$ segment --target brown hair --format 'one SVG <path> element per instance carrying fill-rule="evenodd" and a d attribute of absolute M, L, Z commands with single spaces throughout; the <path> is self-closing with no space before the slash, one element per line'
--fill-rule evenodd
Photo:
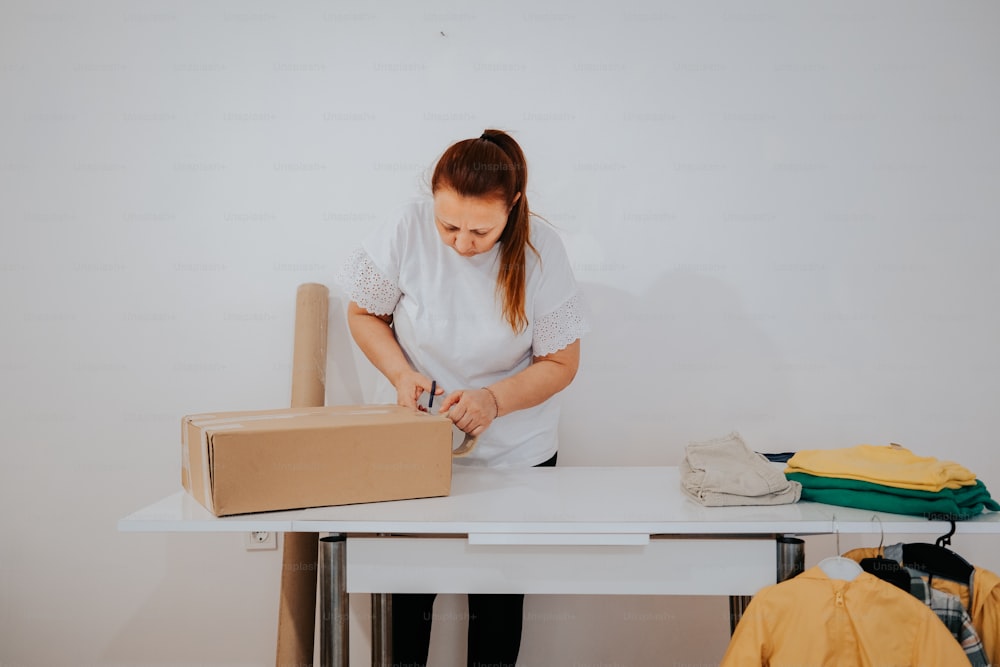
<path fill-rule="evenodd" d="M 529 222 L 530 212 L 526 196 L 527 164 L 521 148 L 514 139 L 501 130 L 487 129 L 479 138 L 460 141 L 449 147 L 437 162 L 431 181 L 432 193 L 442 188 L 450 188 L 461 196 L 495 198 L 504 202 L 510 209 L 505 228 L 500 237 L 500 267 L 497 278 L 496 292 L 502 297 L 503 315 L 515 332 L 522 332 L 527 326 L 527 318 L 525 314 L 526 248 L 530 248 L 538 257 L 537 251 L 531 243 Z"/>

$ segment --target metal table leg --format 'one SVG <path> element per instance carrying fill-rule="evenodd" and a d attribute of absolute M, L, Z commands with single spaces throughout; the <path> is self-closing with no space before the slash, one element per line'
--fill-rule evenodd
<path fill-rule="evenodd" d="M 798 538 L 786 536 L 778 536 L 776 540 L 777 557 L 776 562 L 776 582 L 779 583 L 795 576 L 804 571 L 804 541 Z M 753 596 L 730 596 L 729 602 L 730 610 L 730 627 L 732 635 Z"/>
<path fill-rule="evenodd" d="M 796 576 L 804 571 L 804 540 L 788 536 L 778 536 L 777 541 L 777 571 L 776 582 L 781 582 Z"/>
<path fill-rule="evenodd" d="M 751 596 L 729 596 L 729 607 L 730 629 L 732 635 L 742 616 L 752 598 Z"/>
<path fill-rule="evenodd" d="M 371 661 L 372 667 L 391 667 L 392 661 L 392 646 L 391 642 L 392 630 L 392 594 L 386 593 L 372 594 L 372 654 Z"/>
<path fill-rule="evenodd" d="M 348 597 L 346 591 L 346 536 L 341 533 L 320 538 L 320 603 L 321 607 L 320 660 L 321 667 L 349 667 L 349 614 Z"/>

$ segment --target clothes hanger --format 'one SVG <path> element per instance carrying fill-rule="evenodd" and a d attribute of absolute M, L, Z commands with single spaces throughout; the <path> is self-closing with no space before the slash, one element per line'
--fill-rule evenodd
<path fill-rule="evenodd" d="M 835 514 L 833 517 L 833 526 L 836 537 L 836 551 L 838 555 L 825 558 L 816 565 L 831 579 L 837 579 L 847 581 L 853 581 L 857 576 L 863 572 L 861 566 L 855 561 L 840 555 L 839 527 L 836 520 Z"/>
<path fill-rule="evenodd" d="M 951 526 L 950 531 L 936 540 L 934 544 L 924 543 L 907 543 L 902 545 L 903 563 L 908 566 L 927 573 L 933 576 L 937 576 L 957 582 L 968 583 L 974 571 L 975 567 L 959 555 L 946 547 L 951 544 L 951 537 L 956 533 L 956 524 L 954 519 L 949 519 Z"/>
<path fill-rule="evenodd" d="M 861 559 L 860 563 L 861 569 L 905 591 L 910 593 L 910 574 L 899 562 L 884 557 L 884 527 L 878 515 L 872 515 L 872 521 L 878 521 L 880 529 L 880 542 L 878 546 L 878 555 L 874 557 Z"/>

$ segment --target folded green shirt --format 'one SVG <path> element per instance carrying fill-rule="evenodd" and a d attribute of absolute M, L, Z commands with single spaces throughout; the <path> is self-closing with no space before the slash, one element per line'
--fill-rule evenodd
<path fill-rule="evenodd" d="M 1000 505 L 994 500 L 980 479 L 973 484 L 956 489 L 946 489 L 936 492 L 899 488 L 868 482 L 841 478 L 817 476 L 805 473 L 786 473 L 786 478 L 802 483 L 801 500 L 811 501 L 856 508 L 927 517 L 933 519 L 968 519 L 987 510 L 1000 511 Z"/>

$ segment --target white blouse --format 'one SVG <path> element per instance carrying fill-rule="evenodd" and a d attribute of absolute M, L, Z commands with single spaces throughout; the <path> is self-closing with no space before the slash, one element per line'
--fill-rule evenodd
<path fill-rule="evenodd" d="M 578 288 L 562 242 L 551 225 L 531 217 L 530 239 L 542 260 L 526 247 L 525 313 L 529 323 L 524 331 L 516 335 L 504 317 L 496 285 L 500 244 L 477 256 L 462 257 L 442 241 L 436 230 L 432 198 L 407 205 L 399 220 L 381 227 L 352 254 L 337 279 L 351 300 L 375 315 L 392 314 L 395 335 L 410 364 L 445 390 L 435 403 L 455 389 L 477 389 L 513 375 L 530 365 L 533 356 L 543 356 L 565 348 L 590 330 L 585 299 Z M 556 453 L 559 406 L 554 397 L 537 406 L 498 417 L 480 436 L 476 447 L 468 457 L 456 459 L 457 464 L 497 467 L 528 467 L 543 462 Z M 396 390 L 383 377 L 373 399 L 378 403 L 396 403 Z"/>

